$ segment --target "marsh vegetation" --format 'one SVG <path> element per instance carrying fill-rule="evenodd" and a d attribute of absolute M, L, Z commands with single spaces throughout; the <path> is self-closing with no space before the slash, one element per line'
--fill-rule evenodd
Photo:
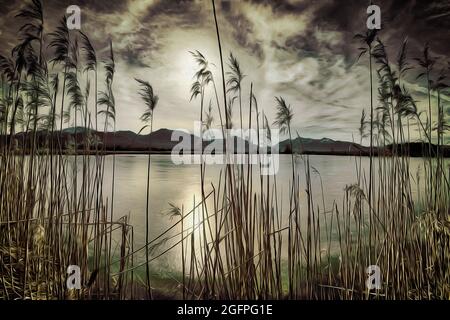
<path fill-rule="evenodd" d="M 363 166 L 361 157 L 354 157 L 356 179 L 331 206 L 325 205 L 324 194 L 316 196 L 312 177 L 319 177 L 323 189 L 321 174 L 306 155 L 291 153 L 289 180 L 278 181 L 276 176 L 261 175 L 261 164 L 224 165 L 215 184 L 205 178 L 208 166 L 199 164 L 201 197 L 181 206 L 168 204 L 172 225 L 156 237 L 150 238 L 151 155 L 147 156 L 145 244 L 135 246 L 132 216 L 117 217 L 115 210 L 115 155 L 109 163 L 93 132 L 115 130 L 116 107 L 114 96 L 115 65 L 113 44 L 109 43 L 107 54 L 100 58 L 86 33 L 68 30 L 65 17 L 52 33 L 45 29 L 43 8 L 40 0 L 33 0 L 16 15 L 23 22 L 18 43 L 9 56 L 0 56 L 1 89 L 0 198 L 0 299 L 133 299 L 161 297 L 162 280 L 151 276 L 152 263 L 175 247 L 180 249 L 181 272 L 171 280 L 177 282 L 177 292 L 171 297 L 190 299 L 448 299 L 450 295 L 450 168 L 441 151 L 449 127 L 442 95 L 448 91 L 444 73 L 433 68 L 435 61 L 426 45 L 421 57 L 413 61 L 407 50 L 407 41 L 400 45 L 398 56 L 391 63 L 380 35 L 370 32 L 355 37 L 363 43 L 360 60 L 367 58 L 371 91 L 367 93 L 370 110 L 362 113 L 359 131 L 360 139 L 369 139 L 371 146 L 391 146 L 391 154 L 377 157 L 370 153 L 368 173 Z M 198 66 L 190 96 L 199 106 L 199 120 L 209 129 L 214 123 L 213 114 L 218 114 L 220 128 L 264 128 L 270 134 L 270 127 L 279 129 L 292 140 L 300 135 L 290 126 L 294 117 L 301 117 L 284 97 L 274 97 L 275 119 L 269 120 L 260 108 L 251 83 L 251 77 L 233 54 L 224 58 L 215 4 L 211 1 L 217 39 L 219 63 L 214 66 L 199 50 L 191 53 Z M 144 129 L 152 131 L 158 96 L 148 81 L 137 79 L 136 88 L 142 96 Z M 403 81 L 407 73 L 418 74 L 418 81 L 426 81 L 428 113 L 421 113 Z M 412 170 L 410 158 L 403 148 L 411 139 L 411 130 L 419 130 L 424 148 L 420 175 Z M 82 272 L 83 290 L 67 290 L 67 265 L 79 265 Z M 368 291 L 366 267 L 377 264 L 381 269 L 382 289 Z M 65 124 L 74 128 L 74 143 L 69 147 L 62 143 Z M 288 202 L 281 202 L 280 183 L 289 187 Z M 28 132 L 33 139 L 20 139 L 19 132 Z M 250 92 L 243 92 L 243 81 L 250 82 Z M 104 68 L 105 81 L 98 79 L 99 68 Z M 104 185 L 105 175 L 112 175 L 112 184 Z M 35 142 L 45 136 L 45 148 Z M 420 191 L 420 197 L 413 197 L 413 187 Z M 338 250 L 330 249 L 333 240 Z M 88 150 L 94 150 L 94 156 L 88 156 Z M 144 252 L 145 259 L 135 259 Z M 438 97 L 434 105 L 430 96 Z M 243 123 L 245 112 L 249 123 Z"/>

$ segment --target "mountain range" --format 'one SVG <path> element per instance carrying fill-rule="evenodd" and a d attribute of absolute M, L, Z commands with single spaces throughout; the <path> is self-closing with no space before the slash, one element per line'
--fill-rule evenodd
<path fill-rule="evenodd" d="M 189 133 L 167 129 L 159 129 L 150 134 L 137 134 L 132 131 L 99 132 L 81 127 L 64 129 L 61 134 L 59 131 L 52 133 L 44 131 L 37 131 L 36 136 L 37 145 L 41 148 L 45 148 L 50 140 L 54 140 L 55 146 L 60 144 L 64 150 L 74 150 L 76 145 L 78 150 L 85 150 L 84 143 L 89 140 L 89 148 L 94 151 L 96 143 L 106 152 L 131 153 L 154 153 L 170 153 L 175 146 L 182 140 L 189 143 L 190 147 L 184 149 L 184 153 L 190 153 L 200 149 L 200 138 Z M 327 138 L 317 139 L 298 137 L 292 140 L 292 149 L 289 140 L 281 141 L 278 145 L 279 153 L 291 153 L 293 148 L 294 153 L 305 154 L 334 155 L 357 155 L 366 156 L 370 154 L 370 147 L 365 146 L 352 142 L 334 140 Z M 408 143 L 401 146 L 387 146 L 383 148 L 373 148 L 373 155 L 390 154 L 394 147 L 412 156 L 424 156 L 424 150 L 428 150 L 428 144 L 420 142 Z M 32 133 L 16 133 L 12 139 L 16 149 L 26 149 L 30 144 L 33 138 Z M 245 151 L 256 150 L 256 146 L 251 144 L 247 141 L 240 141 L 238 137 L 234 137 L 235 146 L 239 142 L 245 147 Z M 450 157 L 450 146 L 441 146 L 441 152 L 445 157 Z M 203 148 L 212 143 L 212 140 L 203 140 Z M 9 137 L 0 137 L 0 145 L 6 140 L 9 144 Z M 174 133 L 180 140 L 171 141 Z M 437 149 L 437 145 L 431 145 L 434 154 Z M 222 143 L 216 140 L 215 145 Z"/>

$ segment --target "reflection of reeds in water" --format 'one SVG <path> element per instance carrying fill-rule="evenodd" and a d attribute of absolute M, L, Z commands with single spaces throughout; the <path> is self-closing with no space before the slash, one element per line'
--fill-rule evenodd
<path fill-rule="evenodd" d="M 97 91 L 97 55 L 87 35 L 68 30 L 64 18 L 49 40 L 55 55 L 46 61 L 42 9 L 39 0 L 34 0 L 17 16 L 29 19 L 21 30 L 24 40 L 14 49 L 12 58 L 0 56 L 1 80 L 0 259 L 0 299 L 29 298 L 35 299 L 76 298 L 121 299 L 141 297 L 139 288 L 144 288 L 149 297 L 156 297 L 150 285 L 152 263 L 175 247 L 181 249 L 181 277 L 177 297 L 196 299 L 293 299 L 448 298 L 450 293 L 450 275 L 448 268 L 450 249 L 450 201 L 449 172 L 439 147 L 444 144 L 447 125 L 441 95 L 446 89 L 443 77 L 439 76 L 434 81 L 433 59 L 426 48 L 419 63 L 428 84 L 428 115 L 419 114 L 414 100 L 402 82 L 411 67 L 407 62 L 407 41 L 403 43 L 395 65 L 390 63 L 383 44 L 372 32 L 360 37 L 367 45 L 363 52 L 369 56 L 370 80 L 372 85 L 372 72 L 378 75 L 378 108 L 372 96 L 369 122 L 363 112 L 360 130 L 361 140 L 369 136 L 371 145 L 382 147 L 390 145 L 390 154 L 375 157 L 371 150 L 368 178 L 362 167 L 361 157 L 355 160 L 357 180 L 345 188 L 342 201 L 326 207 L 322 177 L 306 156 L 295 154 L 291 129 L 293 111 L 284 97 L 276 98 L 277 115 L 274 124 L 287 134 L 290 140 L 292 178 L 289 182 L 277 181 L 277 176 L 262 176 L 262 164 L 225 165 L 216 185 L 209 185 L 205 178 L 206 165 L 201 164 L 201 199 L 194 200 L 192 207 L 171 205 L 169 212 L 174 224 L 154 239 L 149 238 L 150 155 L 148 161 L 146 221 L 146 243 L 139 248 L 133 248 L 133 229 L 127 216 L 114 221 L 114 159 L 112 170 L 113 182 L 111 191 L 103 188 L 105 169 L 104 146 L 88 128 L 98 129 L 98 114 L 105 116 L 104 132 L 115 118 L 113 87 L 114 63 L 112 45 L 105 64 L 106 84 L 104 92 Z M 231 107 L 236 99 L 239 103 L 239 126 L 244 128 L 243 117 L 248 102 L 248 128 L 266 129 L 270 141 L 269 121 L 258 107 L 252 83 L 247 101 L 242 90 L 244 74 L 235 56 L 230 55 L 229 74 L 225 70 L 214 1 L 212 1 L 220 57 L 223 101 L 220 101 L 214 75 L 205 57 L 199 52 L 192 53 L 199 66 L 190 98 L 200 98 L 200 119 L 208 129 L 211 125 L 213 103 L 218 109 L 221 129 L 233 127 Z M 410 130 L 417 128 L 424 142 L 423 179 L 410 170 L 408 153 L 404 144 L 410 141 Z M 153 112 L 158 100 L 149 82 L 138 80 L 146 110 L 142 118 L 153 130 Z M 66 268 L 73 264 L 81 266 L 83 290 L 68 290 L 66 286 Z M 365 285 L 368 265 L 377 265 L 381 268 L 382 289 L 369 291 Z M 75 122 L 74 140 L 69 144 L 63 130 L 63 119 Z M 280 203 L 279 183 L 289 183 L 289 204 Z M 210 100 L 205 122 L 203 117 L 206 88 L 212 85 L 214 98 Z M 432 123 L 432 94 L 437 96 L 437 120 Z M 141 267 L 147 268 L 141 286 L 135 272 Z M 316 177 L 320 180 L 321 199 L 313 194 Z M 91 73 L 94 73 L 94 97 L 89 98 Z M 135 264 L 136 255 L 144 250 L 146 259 Z M 301 186 L 305 186 L 306 201 L 300 202 Z M 83 133 L 75 127 L 80 118 L 84 126 Z M 418 198 L 413 198 L 413 184 L 419 189 Z M 437 149 L 431 146 L 433 131 L 437 142 Z M 87 157 L 87 152 L 93 149 L 96 157 Z M 77 41 L 81 43 L 83 55 L 79 55 Z M 18 128 L 29 134 L 15 135 Z M 254 181 L 254 172 L 260 175 Z"/>

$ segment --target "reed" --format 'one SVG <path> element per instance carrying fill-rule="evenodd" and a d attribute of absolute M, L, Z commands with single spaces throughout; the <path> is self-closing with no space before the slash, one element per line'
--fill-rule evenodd
<path fill-rule="evenodd" d="M 226 165 L 221 175 L 219 186 L 212 186 L 214 205 L 208 210 L 211 214 L 199 222 L 200 235 L 209 240 L 198 240 L 194 228 L 185 239 L 192 249 L 190 255 L 183 254 L 183 264 L 191 265 L 192 272 L 186 275 L 189 279 L 183 282 L 183 292 L 193 299 L 397 299 L 447 299 L 449 294 L 449 274 L 446 267 L 449 257 L 449 238 L 448 219 L 450 194 L 447 165 L 438 148 L 434 156 L 430 150 L 421 163 L 425 179 L 416 179 L 404 148 L 410 140 L 410 123 L 415 122 L 431 151 L 432 131 L 436 132 L 438 146 L 443 141 L 446 123 L 439 93 L 446 89 L 441 75 L 439 85 L 431 86 L 429 94 L 434 90 L 438 97 L 438 119 L 433 129 L 430 119 L 423 123 L 414 99 L 401 82 L 401 78 L 413 68 L 408 62 L 406 41 L 401 45 L 396 66 L 390 63 L 381 39 L 374 33 L 358 37 L 368 45 L 362 52 L 369 55 L 369 69 L 375 68 L 379 79 L 379 106 L 371 99 L 370 120 L 362 113 L 360 130 L 361 140 L 370 137 L 371 150 L 368 182 L 361 158 L 356 163 L 358 181 L 345 188 L 341 205 L 335 201 L 332 207 L 326 207 L 323 191 L 321 205 L 315 203 L 319 197 L 313 194 L 314 175 L 319 176 L 322 190 L 323 184 L 320 174 L 311 164 L 309 157 L 295 154 L 290 125 L 293 115 L 292 110 L 281 96 L 276 99 L 277 117 L 274 123 L 288 132 L 292 154 L 292 178 L 289 184 L 289 207 L 287 211 L 280 207 L 277 177 L 260 177 L 259 186 L 253 184 L 252 175 L 258 171 L 258 167 L 246 166 L 247 174 L 242 173 L 240 166 Z M 243 77 L 225 82 L 222 71 L 224 102 L 218 109 L 226 109 L 235 98 L 231 94 L 239 91 Z M 383 285 L 381 290 L 366 289 L 366 268 L 372 264 L 380 266 Z M 236 74 L 237 60 L 232 55 L 231 74 Z M 414 183 L 423 196 L 415 199 L 412 188 Z M 265 123 L 258 112 L 254 124 Z M 307 200 L 300 200 L 303 186 Z M 254 97 L 251 91 L 249 99 L 249 110 Z M 221 58 L 220 34 L 216 23 Z M 389 147 L 389 154 L 379 153 Z M 214 17 L 216 18 L 215 6 L 212 0 Z M 431 67 L 426 67 L 431 78 Z M 283 220 L 284 211 L 289 217 Z M 280 257 L 287 256 L 287 262 Z"/>
<path fill-rule="evenodd" d="M 1 159 L 0 182 L 0 240 L 1 280 L 0 299 L 82 299 L 95 298 L 102 299 L 131 297 L 133 287 L 127 275 L 113 282 L 110 264 L 114 258 L 120 257 L 120 264 L 113 266 L 121 270 L 131 266 L 132 260 L 124 258 L 131 249 L 132 229 L 126 216 L 114 222 L 107 209 L 114 206 L 103 194 L 103 179 L 105 168 L 101 165 L 106 159 L 91 131 L 92 109 L 97 120 L 97 56 L 86 34 L 67 30 L 65 16 L 55 32 L 49 34 L 50 43 L 44 43 L 44 10 L 40 0 L 33 0 L 16 15 L 25 22 L 19 31 L 25 36 L 20 44 L 15 47 L 11 57 L 1 57 L 2 88 Z M 81 290 L 70 290 L 66 284 L 68 265 L 80 265 L 83 286 Z M 89 100 L 90 84 L 88 75 L 89 71 L 95 71 L 95 103 L 92 108 Z M 71 113 L 75 116 L 73 134 L 64 131 L 63 120 L 71 121 Z M 96 151 L 96 165 L 92 166 L 89 154 L 93 147 Z M 111 246 L 112 237 L 119 239 L 119 251 Z M 78 40 L 83 42 L 84 59 L 79 55 Z M 77 130 L 80 115 L 84 126 L 83 133 Z M 45 47 L 53 49 L 53 55 L 47 59 Z M 55 125 L 58 118 L 62 119 L 58 131 Z M 82 72 L 86 72 L 86 81 L 82 79 Z M 66 99 L 70 102 L 65 109 Z M 23 131 L 16 133 L 17 127 Z M 59 81 L 61 72 L 63 81 Z"/>
<path fill-rule="evenodd" d="M 114 205 L 115 156 L 106 157 L 108 138 L 115 133 L 115 104 L 113 82 L 115 65 L 112 42 L 104 64 L 106 77 L 103 91 L 98 91 L 98 60 L 97 52 L 86 34 L 68 30 L 64 18 L 45 44 L 44 13 L 40 0 L 32 0 L 17 16 L 26 19 L 21 30 L 25 35 L 9 57 L 0 56 L 1 89 L 0 111 L 0 299 L 128 299 L 161 297 L 159 286 L 150 273 L 152 264 L 172 250 L 180 250 L 181 276 L 171 276 L 178 286 L 171 297 L 189 299 L 448 299 L 450 295 L 450 273 L 448 269 L 450 250 L 450 171 L 442 150 L 449 127 L 442 95 L 448 92 L 443 73 L 436 74 L 427 45 L 417 65 L 427 80 L 427 115 L 418 111 L 416 99 L 403 80 L 407 74 L 417 72 L 408 55 L 406 40 L 392 64 L 380 35 L 371 32 L 357 37 L 366 45 L 361 53 L 369 55 L 370 119 L 363 110 L 359 130 L 361 144 L 368 137 L 371 146 L 367 173 L 363 156 L 354 157 L 356 179 L 343 190 L 342 197 L 329 202 L 324 190 L 325 181 L 309 156 L 301 154 L 294 142 L 293 119 L 301 115 L 280 95 L 273 102 L 276 114 L 273 124 L 289 137 L 291 156 L 290 181 L 280 181 L 280 177 L 262 175 L 262 149 L 257 149 L 257 164 L 236 165 L 228 163 L 221 169 L 217 183 L 207 184 L 205 164 L 200 165 L 200 199 L 193 197 L 193 204 L 171 205 L 168 214 L 175 222 L 152 240 L 149 230 L 151 214 L 150 198 L 151 144 L 149 148 L 147 172 L 145 243 L 135 248 L 133 227 L 128 215 L 115 220 Z M 213 109 L 218 111 L 221 130 L 233 127 L 233 102 L 239 102 L 239 129 L 266 129 L 267 136 L 257 138 L 271 140 L 270 123 L 258 102 L 253 84 L 250 80 L 248 96 L 244 86 L 251 75 L 244 76 L 239 60 L 231 52 L 228 68 L 224 62 L 215 2 L 211 1 L 219 51 L 220 69 L 217 75 L 205 56 L 198 51 L 191 52 L 199 67 L 192 86 L 191 99 L 200 98 L 200 120 L 207 129 L 214 126 Z M 155 108 L 159 100 L 150 83 L 136 79 L 146 109 L 141 118 L 152 133 Z M 420 171 L 414 172 L 408 155 L 411 129 L 419 132 L 426 156 L 420 159 Z M 68 265 L 80 265 L 84 287 L 80 290 L 66 289 Z M 381 268 L 382 289 L 367 289 L 366 267 L 374 264 Z M 104 188 L 104 175 L 112 175 L 112 189 Z M 103 132 L 98 132 L 98 115 L 104 116 Z M 140 283 L 137 270 L 145 266 L 145 279 Z M 75 127 L 73 134 L 63 123 L 73 119 Z M 53 50 L 53 56 L 46 58 L 46 46 Z M 80 118 L 84 127 L 82 133 L 76 128 Z M 289 203 L 281 202 L 287 189 Z M 144 249 L 145 261 L 136 258 Z M 90 81 L 94 72 L 93 99 Z M 221 81 L 222 99 L 216 87 Z M 114 133 L 107 132 L 112 120 Z M 248 124 L 242 120 L 248 110 Z"/>
<path fill-rule="evenodd" d="M 145 112 L 141 115 L 141 120 L 147 123 L 140 131 L 141 132 L 149 126 L 151 134 L 153 131 L 153 127 L 154 111 L 156 107 L 159 100 L 158 96 L 154 94 L 153 87 L 147 82 L 139 79 L 135 79 L 139 84 L 141 88 L 139 93 L 143 100 L 145 104 L 146 108 Z M 147 170 L 146 213 L 146 237 L 145 244 L 149 243 L 149 236 L 150 194 L 150 181 L 151 159 L 151 145 L 149 145 L 148 163 Z M 152 293 L 150 280 L 149 255 L 149 250 L 147 247 L 146 252 L 146 280 L 147 290 L 149 298 L 152 298 Z"/>

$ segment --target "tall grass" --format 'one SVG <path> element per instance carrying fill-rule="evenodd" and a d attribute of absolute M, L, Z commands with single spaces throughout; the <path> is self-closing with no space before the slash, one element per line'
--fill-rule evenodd
<path fill-rule="evenodd" d="M 151 240 L 149 228 L 151 214 L 150 195 L 151 144 L 148 157 L 146 200 L 146 235 L 144 244 L 135 249 L 133 229 L 127 216 L 114 220 L 114 188 L 115 160 L 113 156 L 111 173 L 107 168 L 106 141 L 112 136 L 107 131 L 110 120 L 115 123 L 115 103 L 112 85 L 115 67 L 112 43 L 105 64 L 106 75 L 105 90 L 97 91 L 98 56 L 87 35 L 67 29 L 65 18 L 50 36 L 50 43 L 44 43 L 44 13 L 40 0 L 33 0 L 17 17 L 28 18 L 21 29 L 25 35 L 9 57 L 0 56 L 1 87 L 0 214 L 0 299 L 128 299 L 143 297 L 140 290 L 145 290 L 148 298 L 155 297 L 150 281 L 152 263 L 177 247 L 181 252 L 181 277 L 176 297 L 191 299 L 448 299 L 450 295 L 450 274 L 447 268 L 450 256 L 450 171 L 442 150 L 448 125 L 441 96 L 447 89 L 444 76 L 435 74 L 427 46 L 418 62 L 427 77 L 428 115 L 420 113 L 403 80 L 408 73 L 415 73 L 407 53 L 407 42 L 402 43 L 395 64 L 390 61 L 381 38 L 372 33 L 357 37 L 367 45 L 361 53 L 369 55 L 370 119 L 366 121 L 366 111 L 362 114 L 359 131 L 361 140 L 370 138 L 369 173 L 365 170 L 362 157 L 355 157 L 356 180 L 344 189 L 342 198 L 327 204 L 323 178 L 308 156 L 297 153 L 292 125 L 294 118 L 300 116 L 284 97 L 276 97 L 273 103 L 276 111 L 275 126 L 288 135 L 291 154 L 290 181 L 280 181 L 277 176 L 262 175 L 262 153 L 259 145 L 260 139 L 271 139 L 269 120 L 258 104 L 252 82 L 247 96 L 244 85 L 247 80 L 235 55 L 230 54 L 228 73 L 224 62 L 217 14 L 214 0 L 212 6 L 218 44 L 220 67 L 217 77 L 205 56 L 198 51 L 191 53 L 199 66 L 191 92 L 191 100 L 200 97 L 200 120 L 208 128 L 212 126 L 212 110 L 218 109 L 221 130 L 233 127 L 232 102 L 239 101 L 239 129 L 266 129 L 267 138 L 258 136 L 257 164 L 235 165 L 228 163 L 221 169 L 217 184 L 207 184 L 205 164 L 200 164 L 200 199 L 194 199 L 191 207 L 170 205 L 169 215 L 177 220 L 161 234 Z M 153 132 L 154 110 L 159 100 L 150 83 L 136 78 L 146 109 L 141 118 Z M 413 172 L 409 155 L 410 130 L 419 130 L 425 157 L 420 159 L 420 172 Z M 68 290 L 66 268 L 73 264 L 82 267 L 83 290 Z M 382 287 L 378 290 L 366 288 L 366 267 L 374 264 L 381 268 Z M 135 278 L 135 270 L 145 266 L 146 278 L 142 286 Z M 74 117 L 75 131 L 64 130 L 64 119 L 71 122 L 71 113 Z M 104 177 L 110 173 L 113 178 L 112 190 L 104 188 Z M 105 117 L 103 132 L 98 132 L 98 113 Z M 373 95 L 375 73 L 378 80 L 378 104 Z M 94 72 L 94 99 L 90 98 L 90 76 Z M 211 84 L 213 95 L 205 115 L 205 105 Z M 145 250 L 145 261 L 136 262 L 136 255 Z M 76 127 L 80 114 L 84 127 L 82 133 Z M 289 203 L 280 201 L 287 186 Z M 45 47 L 53 49 L 53 56 L 47 57 Z M 248 111 L 249 122 L 244 125 L 243 114 Z M 432 105 L 432 95 L 437 95 L 437 106 Z M 438 119 L 432 122 L 433 107 Z M 217 89 L 218 80 L 222 82 L 220 93 Z M 78 40 L 84 55 L 79 55 Z"/>
<path fill-rule="evenodd" d="M 93 117 L 97 129 L 97 59 L 95 51 L 86 34 L 74 31 L 68 31 L 65 16 L 55 32 L 49 34 L 50 42 L 44 44 L 44 12 L 40 0 L 33 0 L 18 13 L 17 18 L 23 18 L 21 42 L 14 49 L 11 57 L 0 56 L 2 79 L 2 93 L 0 196 L 0 299 L 41 299 L 130 298 L 134 289 L 128 275 L 112 279 L 111 267 L 122 271 L 132 266 L 132 259 L 124 258 L 132 248 L 133 230 L 126 216 L 114 222 L 112 214 L 112 203 L 103 192 L 103 182 L 105 157 L 103 148 L 98 142 L 97 131 L 91 131 Z M 68 265 L 80 265 L 83 286 L 81 290 L 68 289 L 66 282 Z M 95 101 L 92 107 L 89 98 L 90 86 L 89 71 L 95 71 Z M 74 132 L 64 132 L 64 118 L 70 124 L 72 112 L 74 116 Z M 80 39 L 85 54 L 82 61 L 77 44 Z M 77 130 L 80 115 L 84 126 L 83 133 Z M 107 86 L 109 95 L 108 106 L 113 102 L 111 87 Z M 90 165 L 91 153 L 95 154 L 96 166 Z M 112 246 L 112 238 L 118 239 L 118 250 Z M 51 57 L 46 58 L 47 47 L 53 50 Z M 58 118 L 62 119 L 58 131 L 55 125 Z M 118 257 L 120 263 L 112 264 Z M 17 134 L 16 128 L 23 130 Z M 59 81 L 61 72 L 63 81 Z"/>
<path fill-rule="evenodd" d="M 277 117 L 274 123 L 289 133 L 292 155 L 292 179 L 289 183 L 289 208 L 286 225 L 276 176 L 261 176 L 259 186 L 251 179 L 253 172 L 258 173 L 258 166 L 247 165 L 245 175 L 239 166 L 226 165 L 219 179 L 219 185 L 213 186 L 210 214 L 189 230 L 181 230 L 184 236 L 183 247 L 191 247 L 190 253 L 183 249 L 182 265 L 190 265 L 190 273 L 183 272 L 183 294 L 193 299 L 300 299 L 447 299 L 450 293 L 450 275 L 448 271 L 450 230 L 448 217 L 450 206 L 450 189 L 447 165 L 439 148 L 432 145 L 433 130 L 440 145 L 446 131 L 440 92 L 446 89 L 441 78 L 437 91 L 439 120 L 432 129 L 430 97 L 428 119 L 423 123 L 422 115 L 417 111 L 416 102 L 401 81 L 407 72 L 414 72 L 407 61 L 407 42 L 403 43 L 397 59 L 398 73 L 389 60 L 382 42 L 373 32 L 360 37 L 367 45 L 363 52 L 369 55 L 370 83 L 373 91 L 372 68 L 376 68 L 379 81 L 379 107 L 375 105 L 371 91 L 371 106 L 369 122 L 362 115 L 360 133 L 362 139 L 369 136 L 371 149 L 368 180 L 360 158 L 356 163 L 357 181 L 345 188 L 341 204 L 335 201 L 332 207 L 326 207 L 323 195 L 313 195 L 314 176 L 318 176 L 323 187 L 320 173 L 312 167 L 308 156 L 297 155 L 293 147 L 290 123 L 294 116 L 291 108 L 282 97 L 276 99 Z M 416 172 L 412 172 L 407 150 L 410 139 L 410 127 L 415 122 L 425 138 L 423 143 L 429 150 L 421 161 L 421 167 L 427 179 L 416 179 Z M 222 70 L 224 101 L 222 105 L 226 115 L 230 114 L 226 101 L 236 99 L 231 94 L 237 93 L 240 101 L 241 78 L 226 81 Z M 369 291 L 366 286 L 366 268 L 374 263 L 381 268 L 382 289 Z M 431 76 L 430 59 L 425 48 L 425 62 L 419 62 L 428 74 L 427 83 Z M 219 28 L 216 22 L 220 59 L 223 67 Z M 301 203 L 301 185 L 305 186 L 306 203 Z M 231 55 L 233 62 L 230 73 L 236 74 L 237 60 Z M 256 124 L 263 123 L 262 114 L 256 113 Z M 413 184 L 419 191 L 419 198 L 413 196 Z M 249 110 L 253 99 L 253 93 L 249 93 Z M 212 0 L 214 17 L 217 22 L 214 4 Z M 322 196 L 322 204 L 315 203 Z"/>
<path fill-rule="evenodd" d="M 141 120 L 147 123 L 140 131 L 143 131 L 145 128 L 150 127 L 150 133 L 152 133 L 153 129 L 154 111 L 157 105 L 159 98 L 154 92 L 153 88 L 148 82 L 138 79 L 135 80 L 139 83 L 141 89 L 139 93 L 143 100 L 145 104 L 146 108 L 145 112 L 141 115 Z M 147 167 L 146 200 L 146 237 L 145 244 L 149 243 L 149 234 L 150 196 L 150 182 L 151 160 L 151 145 L 149 145 L 148 163 Z M 146 280 L 147 290 L 149 298 L 152 298 L 152 293 L 150 280 L 149 257 L 149 251 L 147 248 L 146 253 Z"/>

